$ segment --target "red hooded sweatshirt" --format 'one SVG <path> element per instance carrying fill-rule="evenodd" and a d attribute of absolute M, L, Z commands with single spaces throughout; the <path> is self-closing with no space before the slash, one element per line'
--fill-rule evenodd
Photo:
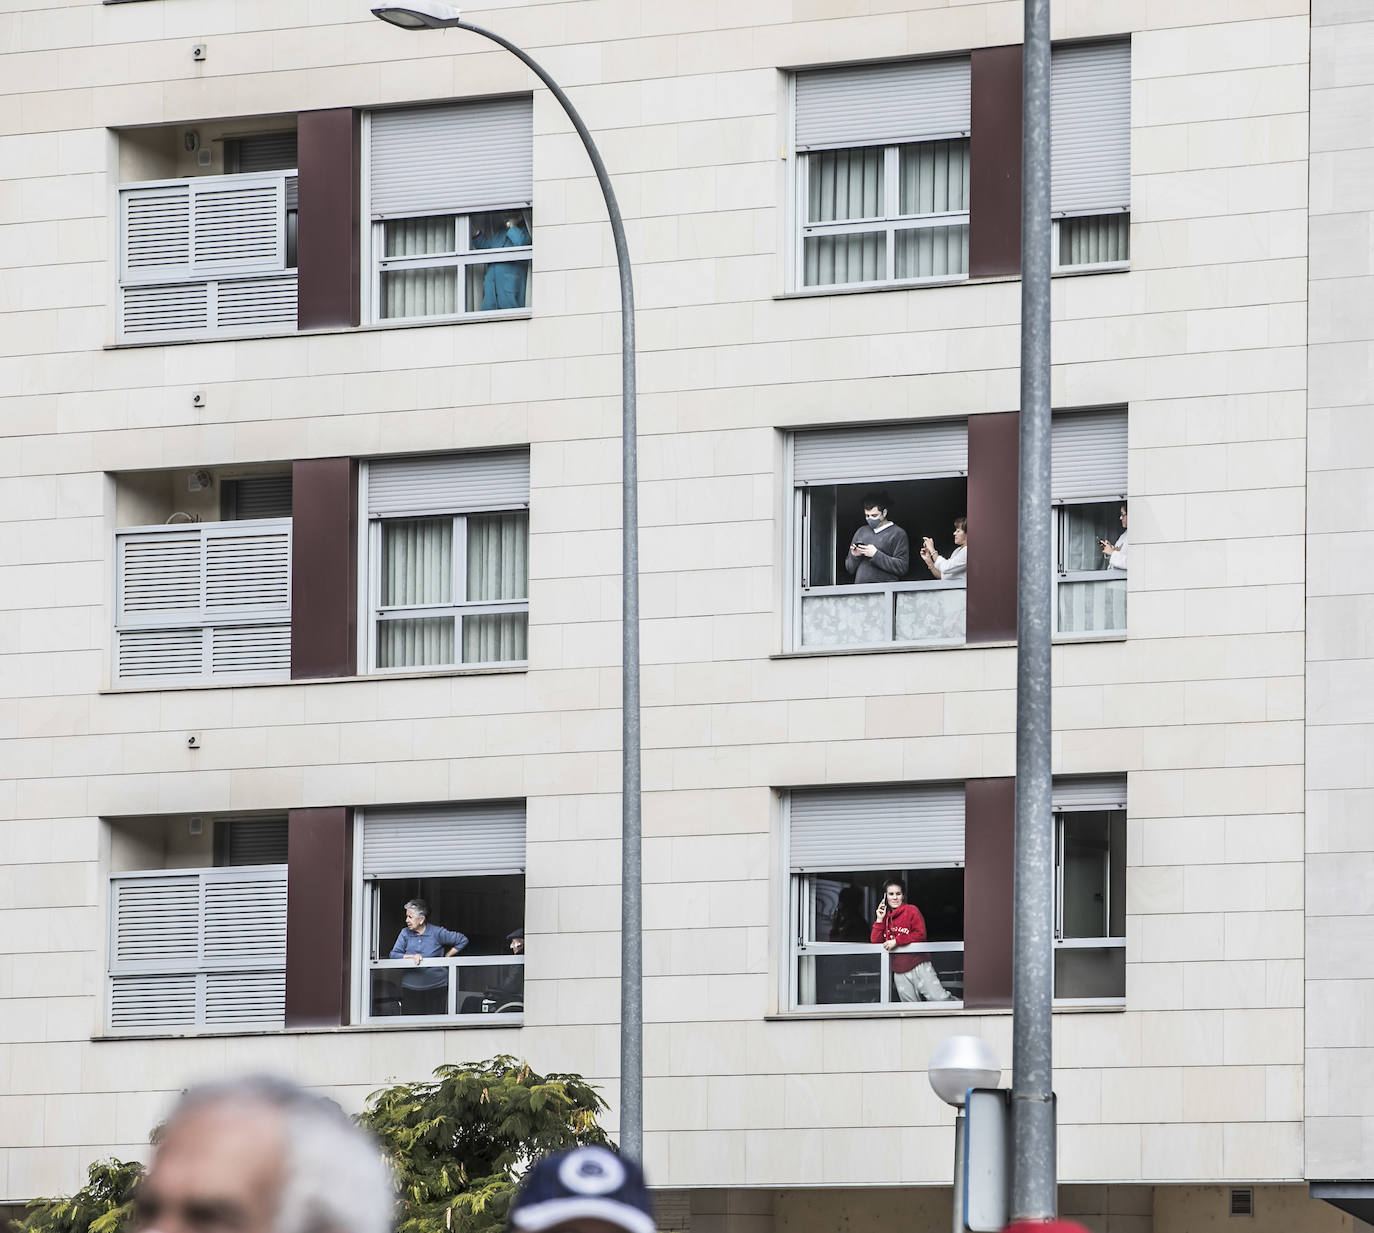
<path fill-rule="evenodd" d="M 904 903 L 894 909 L 889 908 L 882 920 L 874 922 L 871 932 L 871 941 L 876 945 L 893 938 L 899 946 L 926 940 L 927 936 L 924 919 L 914 904 Z M 895 952 L 891 958 L 891 970 L 897 973 L 909 971 L 930 959 L 929 954 Z"/>

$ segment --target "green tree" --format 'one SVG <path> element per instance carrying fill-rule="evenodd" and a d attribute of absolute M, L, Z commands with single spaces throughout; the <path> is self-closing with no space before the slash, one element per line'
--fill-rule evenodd
<path fill-rule="evenodd" d="M 360 1121 L 380 1139 L 396 1175 L 401 1207 L 397 1233 L 492 1233 L 503 1228 L 519 1174 L 531 1159 L 552 1151 L 587 1144 L 610 1145 L 596 1118 L 607 1107 L 595 1087 L 576 1074 L 540 1075 L 512 1057 L 502 1055 L 481 1063 L 439 1066 L 432 1080 L 394 1086 L 371 1094 Z"/>
<path fill-rule="evenodd" d="M 70 1197 L 43 1199 L 31 1203 L 25 1219 L 13 1221 L 12 1228 L 20 1233 L 122 1233 L 130 1227 L 134 1192 L 143 1174 L 142 1163 L 111 1159 L 92 1163 L 88 1168 L 88 1183 Z"/>

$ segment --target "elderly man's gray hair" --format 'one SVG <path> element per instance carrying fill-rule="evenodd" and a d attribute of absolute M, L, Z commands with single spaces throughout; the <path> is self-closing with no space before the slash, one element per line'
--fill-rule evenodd
<path fill-rule="evenodd" d="M 395 1193 L 391 1175 L 377 1143 L 345 1114 L 339 1105 L 288 1080 L 267 1075 L 256 1075 L 211 1082 L 189 1089 L 176 1104 L 166 1122 L 167 1130 L 188 1114 L 213 1105 L 242 1104 L 264 1107 L 281 1113 L 284 1124 L 284 1185 L 275 1223 L 276 1233 L 390 1233 L 393 1224 Z"/>

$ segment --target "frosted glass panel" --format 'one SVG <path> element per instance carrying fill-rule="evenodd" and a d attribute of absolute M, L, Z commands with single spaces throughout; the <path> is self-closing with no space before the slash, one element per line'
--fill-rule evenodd
<path fill-rule="evenodd" d="M 896 593 L 895 639 L 902 642 L 931 641 L 965 641 L 966 590 L 950 588 Z"/>

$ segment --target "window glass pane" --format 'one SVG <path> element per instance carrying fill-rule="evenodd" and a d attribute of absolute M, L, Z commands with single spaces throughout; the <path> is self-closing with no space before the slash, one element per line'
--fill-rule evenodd
<path fill-rule="evenodd" d="M 969 210 L 969 139 L 906 144 L 899 149 L 899 208 L 903 215 L 959 212 Z"/>
<path fill-rule="evenodd" d="M 467 311 L 491 311 L 526 308 L 531 261 L 519 260 L 471 266 L 466 271 L 465 304 Z M 526 247 L 532 245 L 532 225 L 528 211 L 515 210 L 503 212 L 470 215 L 469 246 L 474 250 Z"/>
<path fill-rule="evenodd" d="M 926 228 L 906 228 L 896 232 L 895 277 L 899 279 L 965 275 L 968 271 L 968 225 Z"/>
<path fill-rule="evenodd" d="M 1100 542 L 1104 540 L 1115 545 L 1123 531 L 1120 519 L 1121 501 L 1112 501 L 1058 506 L 1059 535 L 1058 552 L 1058 568 L 1063 572 L 1106 571 L 1110 569 L 1109 559 L 1104 553 Z"/>
<path fill-rule="evenodd" d="M 836 236 L 810 236 L 804 241 L 804 283 L 808 286 L 828 285 L 886 280 L 886 232 L 878 231 Z"/>
<path fill-rule="evenodd" d="M 1058 948 L 1055 953 L 1055 997 L 1066 999 L 1089 998 L 1125 998 L 1125 947 L 1109 948 Z"/>
<path fill-rule="evenodd" d="M 849 594 L 802 596 L 802 646 L 842 646 L 869 645 L 889 641 L 888 612 L 891 601 L 888 592 Z"/>
<path fill-rule="evenodd" d="M 881 218 L 885 212 L 884 176 L 885 152 L 882 146 L 817 152 L 806 155 L 808 192 L 807 221 L 812 223 L 859 219 Z"/>
<path fill-rule="evenodd" d="M 383 223 L 384 236 L 383 249 L 384 257 L 398 257 L 441 254 L 452 254 L 455 250 L 455 216 L 447 215 L 406 219 L 388 220 Z"/>
<path fill-rule="evenodd" d="M 448 998 L 451 969 L 442 965 L 426 966 L 422 964 L 414 970 L 375 969 L 370 972 L 369 1004 L 370 1014 L 377 1017 L 431 1015 L 448 1014 Z"/>
<path fill-rule="evenodd" d="M 835 585 L 837 580 L 838 535 L 837 518 L 837 488 L 833 486 L 820 486 L 804 489 L 804 508 L 808 514 L 809 542 L 809 572 L 802 585 L 814 587 Z"/>
<path fill-rule="evenodd" d="M 1058 264 L 1062 267 L 1108 263 L 1123 263 L 1129 261 L 1130 215 L 1125 213 L 1116 213 L 1108 215 L 1060 219 L 1058 225 Z"/>
<path fill-rule="evenodd" d="M 446 604 L 453 600 L 452 569 L 453 519 L 449 518 L 388 520 L 381 523 L 381 606 L 386 607 L 406 605 Z"/>
<path fill-rule="evenodd" d="M 462 616 L 463 632 L 463 660 L 464 664 L 524 661 L 528 656 L 528 614 L 522 612 L 484 615 L 466 615 Z"/>
<path fill-rule="evenodd" d="M 1063 936 L 1067 938 L 1098 938 L 1108 936 L 1108 892 L 1110 880 L 1109 851 L 1109 813 L 1105 812 L 1063 813 L 1062 881 L 1063 885 Z"/>
<path fill-rule="evenodd" d="M 384 319 L 453 315 L 459 311 L 459 266 L 382 271 L 380 279 L 380 316 Z"/>
<path fill-rule="evenodd" d="M 377 639 L 377 660 L 379 668 L 446 666 L 455 664 L 454 631 L 454 618 L 449 616 L 420 618 L 382 620 L 378 622 Z"/>
<path fill-rule="evenodd" d="M 955 589 L 918 590 L 897 593 L 896 600 L 894 639 L 903 642 L 940 641 L 964 642 L 965 636 L 966 590 L 962 587 Z"/>
<path fill-rule="evenodd" d="M 1058 631 L 1065 633 L 1083 633 L 1121 631 L 1126 629 L 1126 580 L 1118 570 L 1115 578 L 1104 576 L 1099 580 L 1077 581 L 1058 581 L 1057 593 Z"/>
<path fill-rule="evenodd" d="M 523 599 L 528 595 L 528 514 L 524 510 L 514 512 L 467 517 L 467 599 L 471 601 Z"/>
<path fill-rule="evenodd" d="M 881 997 L 881 961 L 875 950 L 872 954 L 813 955 L 805 954 L 798 956 L 797 987 L 797 1005 L 819 1005 L 877 1003 Z"/>

